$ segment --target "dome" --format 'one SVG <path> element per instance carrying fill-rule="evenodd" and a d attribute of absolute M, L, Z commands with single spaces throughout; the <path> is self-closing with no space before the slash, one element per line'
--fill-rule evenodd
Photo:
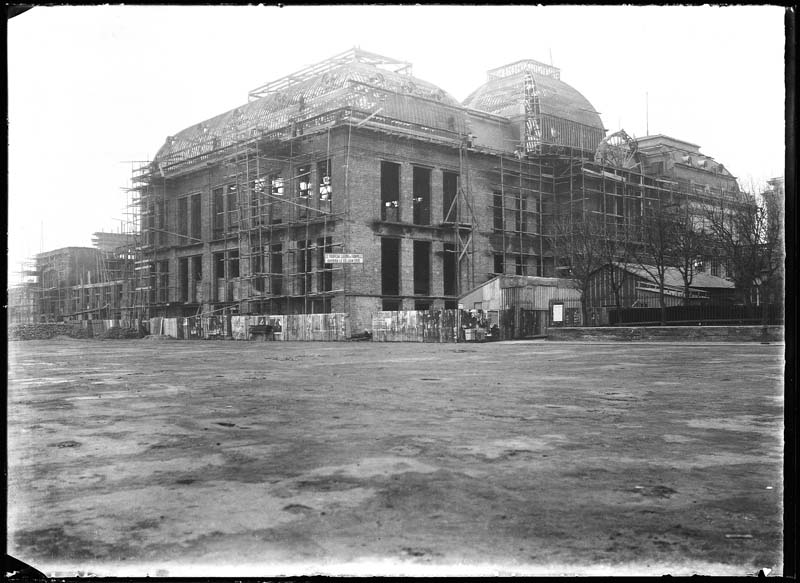
<path fill-rule="evenodd" d="M 531 60 L 523 60 L 489 71 L 487 81 L 464 100 L 463 106 L 513 119 L 525 119 L 525 90 L 526 79 L 532 80 L 542 122 L 543 142 L 577 147 L 593 151 L 606 133 L 599 114 L 585 97 L 575 89 L 561 80 L 559 69 Z"/>

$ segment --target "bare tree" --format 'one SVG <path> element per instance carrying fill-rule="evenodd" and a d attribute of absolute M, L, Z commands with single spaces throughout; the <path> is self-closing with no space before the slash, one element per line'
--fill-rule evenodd
<path fill-rule="evenodd" d="M 627 276 L 627 268 L 634 260 L 633 248 L 638 238 L 639 229 L 628 221 L 604 223 L 602 236 L 598 242 L 602 265 L 608 276 L 607 280 L 613 294 L 617 313 L 621 314 L 622 303 L 621 292 L 626 282 Z"/>
<path fill-rule="evenodd" d="M 642 224 L 642 234 L 640 244 L 633 247 L 636 264 L 649 275 L 658 287 L 659 293 L 660 321 L 661 325 L 666 325 L 666 304 L 665 299 L 666 275 L 669 269 L 674 266 L 674 249 L 676 233 L 674 208 L 667 205 L 657 205 L 645 208 Z"/>
<path fill-rule="evenodd" d="M 733 282 L 741 301 L 746 305 L 752 305 L 754 292 L 759 285 L 765 288 L 769 287 L 782 265 L 783 258 L 781 202 L 772 197 L 760 197 L 747 193 L 742 193 L 738 200 L 722 202 L 715 208 L 708 209 L 706 219 L 716 245 L 727 261 L 729 268 L 728 276 Z"/>
<path fill-rule="evenodd" d="M 690 290 L 697 268 L 697 261 L 707 247 L 708 239 L 697 216 L 692 213 L 688 204 L 665 210 L 671 216 L 672 224 L 672 239 L 670 247 L 671 262 L 681 275 L 683 282 L 684 305 L 688 305 L 690 298 Z"/>
<path fill-rule="evenodd" d="M 606 236 L 602 219 L 586 213 L 573 215 L 565 213 L 558 217 L 554 223 L 549 237 L 556 261 L 565 261 L 569 268 L 569 276 L 576 282 L 576 286 L 581 295 L 581 307 L 584 325 L 589 321 L 588 314 L 588 291 L 592 275 L 604 265 L 604 256 L 601 250 L 601 244 Z"/>

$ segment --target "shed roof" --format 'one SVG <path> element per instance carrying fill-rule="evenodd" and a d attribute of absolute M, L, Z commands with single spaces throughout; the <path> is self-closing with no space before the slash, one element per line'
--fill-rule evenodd
<path fill-rule="evenodd" d="M 690 287 L 696 289 L 732 289 L 734 286 L 733 282 L 704 272 L 694 272 Z M 649 265 L 640 266 L 615 263 L 616 266 L 636 276 L 654 283 L 658 283 L 654 275 L 657 267 Z M 667 267 L 665 273 L 665 285 L 672 287 L 681 288 L 685 285 L 681 272 L 677 267 Z"/>

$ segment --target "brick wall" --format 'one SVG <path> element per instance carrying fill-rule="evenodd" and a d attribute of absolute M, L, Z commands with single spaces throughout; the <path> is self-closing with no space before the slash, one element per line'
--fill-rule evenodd
<path fill-rule="evenodd" d="M 279 174 L 285 178 L 286 201 L 295 201 L 295 184 L 290 180 L 300 163 L 311 166 L 312 189 L 318 184 L 317 163 L 330 157 L 331 163 L 333 212 L 346 218 L 328 225 L 327 236 L 342 244 L 334 252 L 363 254 L 365 263 L 344 266 L 333 273 L 333 289 L 347 289 L 350 314 L 356 330 L 358 320 L 367 328 L 373 310 L 381 308 L 381 238 L 386 237 L 400 239 L 400 261 L 402 308 L 414 310 L 413 277 L 413 249 L 415 240 L 431 242 L 430 295 L 424 297 L 435 307 L 444 308 L 445 299 L 443 276 L 443 244 L 458 245 L 455 229 L 438 227 L 443 218 L 443 171 L 460 173 L 459 149 L 416 140 L 397 138 L 361 129 L 341 128 L 294 143 L 293 147 L 294 164 L 276 161 L 263 170 L 264 174 Z M 202 243 L 187 242 L 159 252 L 159 257 L 170 260 L 170 300 L 177 300 L 179 258 L 197 255 L 203 256 L 203 289 L 207 292 L 202 310 L 214 308 L 212 297 L 216 288 L 213 253 L 241 248 L 237 237 L 213 241 L 213 190 L 232 181 L 232 169 L 215 164 L 174 181 L 168 194 L 168 231 L 178 231 L 177 196 L 200 193 Z M 493 222 L 492 193 L 496 185 L 498 160 L 493 156 L 470 153 L 469 172 L 459 176 L 462 182 L 468 177 L 474 219 L 472 273 L 467 268 L 469 261 L 463 261 L 459 289 L 463 292 L 489 279 L 494 267 L 489 241 Z M 381 224 L 381 160 L 400 164 L 400 225 Z M 416 165 L 430 169 L 430 225 L 413 225 L 413 170 Z M 286 251 L 295 247 L 294 241 L 305 238 L 306 233 L 281 227 L 273 230 L 272 244 L 282 244 L 284 252 L 283 273 L 296 271 L 296 259 Z M 294 205 L 284 204 L 284 223 L 298 215 Z M 339 311 L 345 302 L 343 297 L 333 299 L 331 310 Z M 243 259 L 239 264 L 242 277 L 250 273 L 250 266 Z M 461 200 L 461 219 L 468 222 L 470 214 Z M 315 231 L 311 237 L 313 243 L 325 233 Z M 289 292 L 290 280 L 284 279 L 284 294 Z M 170 244 L 178 243 L 178 237 L 169 236 Z"/>

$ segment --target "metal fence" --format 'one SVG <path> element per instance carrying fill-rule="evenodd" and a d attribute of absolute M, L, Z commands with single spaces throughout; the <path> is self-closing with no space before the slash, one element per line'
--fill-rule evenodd
<path fill-rule="evenodd" d="M 782 325 L 784 317 L 783 304 L 766 304 L 758 306 L 750 306 L 726 304 L 703 304 L 683 306 L 667 306 L 665 310 L 665 323 L 672 326 L 713 325 L 723 326 L 750 325 Z M 553 318 L 553 303 L 563 304 L 561 310 L 562 318 L 561 322 L 551 321 L 550 327 L 565 327 L 636 326 L 661 325 L 661 307 L 616 308 L 607 306 L 600 307 L 592 306 L 587 307 L 586 323 L 583 322 L 580 300 L 562 300 L 557 302 L 551 302 L 550 317 Z"/>
<path fill-rule="evenodd" d="M 670 325 L 779 325 L 783 323 L 783 306 L 776 304 L 764 304 L 757 306 L 733 305 L 711 305 L 666 306 L 665 322 Z M 642 308 L 608 309 L 609 325 L 631 325 L 635 326 L 650 325 L 656 325 L 661 323 L 661 309 L 657 307 Z"/>

